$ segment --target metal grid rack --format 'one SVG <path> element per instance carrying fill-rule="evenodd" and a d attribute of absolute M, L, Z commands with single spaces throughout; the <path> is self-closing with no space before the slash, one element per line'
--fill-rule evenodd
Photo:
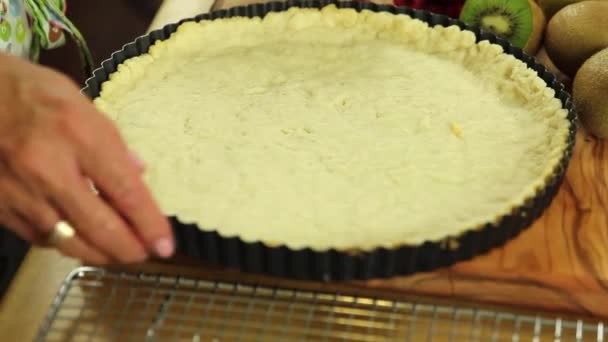
<path fill-rule="evenodd" d="M 460 307 L 414 302 L 386 300 L 375 298 L 355 297 L 338 293 L 323 293 L 202 280 L 198 279 L 145 274 L 115 273 L 96 268 L 82 267 L 72 272 L 60 290 L 42 327 L 36 341 L 187 341 L 448 341 L 536 341 L 608 341 L 607 330 L 604 323 L 543 316 L 534 316 L 469 307 Z"/>

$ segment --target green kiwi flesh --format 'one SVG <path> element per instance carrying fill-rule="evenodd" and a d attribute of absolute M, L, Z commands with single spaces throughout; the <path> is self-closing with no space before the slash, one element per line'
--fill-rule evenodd
<path fill-rule="evenodd" d="M 533 12 L 528 0 L 467 0 L 464 5 L 460 15 L 460 20 L 469 25 L 481 27 L 483 29 L 492 32 L 498 36 L 508 40 L 511 44 L 520 48 L 524 48 L 533 32 Z"/>

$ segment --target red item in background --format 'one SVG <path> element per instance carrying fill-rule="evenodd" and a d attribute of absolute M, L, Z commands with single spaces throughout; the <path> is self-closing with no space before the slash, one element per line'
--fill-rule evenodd
<path fill-rule="evenodd" d="M 459 15 L 465 0 L 393 0 L 393 4 L 397 6 L 405 6 L 410 7 L 416 9 L 420 9 L 430 11 L 435 13 L 449 16 L 453 18 L 458 18 Z"/>

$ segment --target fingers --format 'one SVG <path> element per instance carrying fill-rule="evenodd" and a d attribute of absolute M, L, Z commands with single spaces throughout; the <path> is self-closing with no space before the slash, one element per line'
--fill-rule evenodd
<path fill-rule="evenodd" d="M 75 168 L 73 174 L 67 174 L 63 182 L 69 185 L 70 191 L 53 191 L 53 200 L 66 217 L 78 231 L 78 235 L 97 247 L 106 254 L 123 263 L 141 262 L 147 258 L 148 254 L 138 237 L 129 227 L 127 223 L 98 196 L 92 191 L 86 179 L 80 176 Z"/>
<path fill-rule="evenodd" d="M 31 196 L 18 178 L 14 177 L 10 170 L 3 169 L 0 178 L 0 200 L 2 203 L 2 217 L 7 219 L 6 224 L 18 234 L 28 241 L 38 244 L 42 241 L 43 234 L 39 227 L 52 221 L 56 215 L 51 208 L 42 201 L 36 199 Z"/>
<path fill-rule="evenodd" d="M 0 210 L 0 223 L 13 232 L 22 239 L 30 242 L 35 243 L 40 240 L 38 235 L 34 229 L 24 220 L 20 217 L 8 209 L 4 208 L 5 209 Z"/>
<path fill-rule="evenodd" d="M 173 242 L 168 220 L 156 205 L 142 181 L 143 164 L 129 152 L 110 120 L 98 112 L 90 101 L 83 96 L 79 96 L 77 87 L 55 73 L 21 64 L 16 60 L 11 60 L 19 68 L 3 68 L 0 72 L 11 78 L 5 83 L 11 87 L 4 87 L 4 97 L 14 99 L 0 113 L 0 162 L 10 170 L 11 177 L 4 177 L 9 174 L 0 168 L 0 179 L 5 178 L 7 187 L 0 186 L 0 201 L 7 197 L 8 209 L 16 215 L 5 214 L 6 220 L 12 222 L 23 235 L 31 238 L 38 233 L 44 237 L 51 233 L 54 225 L 60 220 L 68 221 L 76 230 L 76 237 L 63 241 L 59 247 L 65 254 L 89 259 L 93 262 L 113 259 L 125 262 L 142 260 L 152 249 L 158 256 L 170 256 L 173 251 Z M 18 73 L 10 73 L 8 69 L 23 70 Z M 10 193 L 5 194 L 5 188 L 11 188 Z M 92 184 L 101 196 L 94 193 Z M 26 220 L 19 223 L 19 217 Z"/>
<path fill-rule="evenodd" d="M 53 246 L 60 250 L 64 255 L 75 258 L 80 259 L 90 265 L 102 265 L 110 263 L 113 260 L 105 254 L 94 248 L 77 235 L 73 237 L 59 242 Z M 60 222 L 58 220 L 54 223 Z"/>
<path fill-rule="evenodd" d="M 46 245 L 46 239 L 50 234 L 54 226 L 59 220 L 59 215 L 50 205 L 41 198 L 34 195 L 26 191 L 26 187 L 20 184 L 20 180 L 13 177 L 7 177 L 6 172 L 2 178 L 0 184 L 0 188 L 2 192 L 3 209 L 0 213 L 0 217 L 3 223 L 9 227 L 22 238 L 35 244 L 40 245 Z M 103 253 L 94 248 L 79 237 L 77 236 L 62 242 L 56 246 L 64 255 L 80 259 L 91 264 L 104 264 L 109 262 L 110 258 Z"/>
<path fill-rule="evenodd" d="M 45 203 L 30 213 L 28 217 L 33 217 L 47 235 L 55 224 L 60 220 L 66 220 L 76 229 L 78 239 L 70 239 L 62 248 L 68 249 L 67 254 L 72 255 L 80 253 L 86 248 L 94 249 L 99 254 L 104 255 L 123 263 L 142 262 L 147 256 L 144 246 L 120 216 L 96 195 L 88 179 L 82 176 L 70 148 L 56 141 L 55 144 L 33 146 L 28 150 L 24 150 L 17 166 L 22 172 L 20 176 L 25 179 L 24 183 L 36 185 L 32 187 L 44 201 L 29 201 L 36 203 Z M 55 156 L 52 161 L 44 156 Z M 27 152 L 32 149 L 36 152 Z M 19 208 L 24 211 L 28 208 Z"/>
<path fill-rule="evenodd" d="M 174 242 L 169 223 L 156 204 L 141 177 L 142 164 L 134 161 L 134 156 L 127 148 L 115 127 L 108 121 L 99 119 L 95 122 L 96 126 L 96 132 L 105 138 L 104 146 L 82 144 L 78 154 L 82 172 L 92 179 L 97 189 L 103 196 L 120 214 L 134 230 L 138 236 L 145 244 L 148 250 L 160 257 L 168 257 L 172 255 L 174 250 Z M 102 117 L 97 113 L 98 118 Z"/>

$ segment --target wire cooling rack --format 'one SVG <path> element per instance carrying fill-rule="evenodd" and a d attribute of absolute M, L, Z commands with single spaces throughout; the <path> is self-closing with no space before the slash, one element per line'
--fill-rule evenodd
<path fill-rule="evenodd" d="M 116 273 L 97 268 L 81 267 L 70 274 L 61 288 L 35 341 L 214 341 L 467 341 L 537 341 L 608 341 L 604 323 L 545 316 L 536 316 L 474 308 L 351 296 L 338 293 L 322 293 L 189 278 L 146 274 Z"/>

